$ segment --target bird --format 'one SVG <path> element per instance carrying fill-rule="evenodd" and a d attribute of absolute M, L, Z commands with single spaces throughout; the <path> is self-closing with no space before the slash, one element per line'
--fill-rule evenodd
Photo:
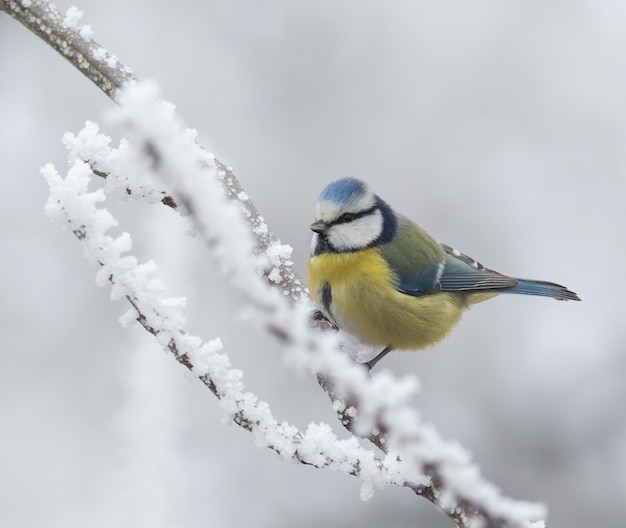
<path fill-rule="evenodd" d="M 463 312 L 472 305 L 504 293 L 542 296 L 560 300 L 580 300 L 579 296 L 562 285 L 551 282 L 511 277 L 489 269 L 474 259 L 447 245 L 437 241 L 422 228 L 407 217 L 398 213 L 363 181 L 350 176 L 329 183 L 319 195 L 315 210 L 315 221 L 309 226 L 313 232 L 307 266 L 308 288 L 312 299 L 323 316 L 335 326 L 355 336 L 361 343 L 385 348 L 365 365 L 370 371 L 391 350 L 417 350 L 426 348 L 442 340 L 460 320 Z"/>

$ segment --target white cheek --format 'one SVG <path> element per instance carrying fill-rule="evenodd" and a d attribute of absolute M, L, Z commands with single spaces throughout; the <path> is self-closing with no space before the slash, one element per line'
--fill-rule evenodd
<path fill-rule="evenodd" d="M 334 248 L 340 251 L 345 250 L 364 248 L 378 238 L 382 232 L 383 220 L 381 212 L 377 210 L 372 214 L 363 217 L 348 223 L 335 225 L 330 230 L 328 234 L 329 241 Z"/>

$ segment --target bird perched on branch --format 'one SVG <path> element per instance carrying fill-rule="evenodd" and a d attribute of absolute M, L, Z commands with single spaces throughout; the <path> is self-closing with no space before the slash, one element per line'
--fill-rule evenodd
<path fill-rule="evenodd" d="M 366 364 L 370 369 L 391 350 L 412 350 L 424 348 L 443 339 L 460 319 L 463 311 L 471 305 L 504 293 L 544 296 L 560 300 L 580 300 L 577 294 L 558 284 L 550 282 L 510 277 L 491 270 L 457 250 L 438 242 L 411 220 L 395 211 L 362 181 L 354 178 L 343 178 L 331 183 L 321 192 L 316 207 L 315 221 L 310 227 L 313 233 L 307 271 L 308 286 L 313 300 L 326 318 L 338 327 L 352 334 L 365 344 L 383 346 L 383 350 Z"/>

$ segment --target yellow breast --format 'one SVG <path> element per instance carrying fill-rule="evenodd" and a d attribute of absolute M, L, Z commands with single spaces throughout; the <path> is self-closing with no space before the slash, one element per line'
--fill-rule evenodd
<path fill-rule="evenodd" d="M 308 285 L 312 298 L 322 312 L 344 330 L 354 335 L 362 342 L 373 345 L 390 346 L 395 349 L 420 349 L 435 343 L 444 337 L 459 320 L 463 311 L 467 306 L 464 295 L 444 293 L 415 297 L 401 293 L 396 289 L 394 275 L 376 247 L 360 251 L 335 254 L 322 254 L 310 258 L 307 270 Z"/>

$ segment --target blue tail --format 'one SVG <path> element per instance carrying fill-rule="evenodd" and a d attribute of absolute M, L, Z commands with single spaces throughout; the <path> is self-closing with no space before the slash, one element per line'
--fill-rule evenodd
<path fill-rule="evenodd" d="M 572 300 L 581 301 L 577 294 L 558 284 L 544 281 L 521 279 L 517 279 L 518 283 L 514 286 L 496 290 L 497 292 L 543 296 L 550 297 L 559 300 Z"/>

